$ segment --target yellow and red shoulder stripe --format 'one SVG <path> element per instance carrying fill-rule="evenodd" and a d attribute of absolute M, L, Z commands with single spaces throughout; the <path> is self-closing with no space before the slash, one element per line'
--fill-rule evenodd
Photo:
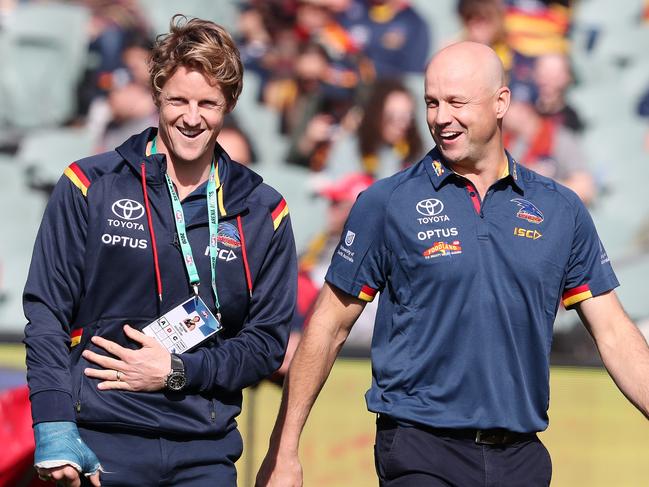
<path fill-rule="evenodd" d="M 564 292 L 562 298 L 564 307 L 567 308 L 582 301 L 592 297 L 592 294 L 588 284 L 586 284 L 573 288 Z"/>
<path fill-rule="evenodd" d="M 65 169 L 64 173 L 70 180 L 73 184 L 79 188 L 85 197 L 87 195 L 87 191 L 91 184 L 90 180 L 86 176 L 76 163 L 72 163 Z"/>
<path fill-rule="evenodd" d="M 81 340 L 83 332 L 83 328 L 79 328 L 71 331 L 71 347 L 73 347 L 79 344 Z"/>
<path fill-rule="evenodd" d="M 378 291 L 366 285 L 363 285 L 359 294 L 358 297 L 362 300 L 369 302 L 373 301 L 374 298 L 377 292 Z"/>
<path fill-rule="evenodd" d="M 271 216 L 273 223 L 274 230 L 277 230 L 282 220 L 289 214 L 289 210 L 286 202 L 283 198 L 275 209 L 271 212 Z"/>

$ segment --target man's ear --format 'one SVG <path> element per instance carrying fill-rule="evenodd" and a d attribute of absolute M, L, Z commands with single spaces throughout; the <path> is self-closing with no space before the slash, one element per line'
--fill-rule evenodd
<path fill-rule="evenodd" d="M 511 98 L 511 92 L 509 88 L 503 85 L 498 91 L 496 95 L 495 105 L 496 111 L 496 115 L 497 119 L 502 120 L 506 113 L 509 107 Z"/>

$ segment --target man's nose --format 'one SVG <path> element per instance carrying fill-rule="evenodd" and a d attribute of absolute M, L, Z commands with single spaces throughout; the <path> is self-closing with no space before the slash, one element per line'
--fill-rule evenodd
<path fill-rule="evenodd" d="M 187 106 L 187 109 L 184 114 L 183 120 L 187 125 L 191 126 L 195 126 L 200 125 L 201 119 L 200 115 L 200 111 L 197 103 L 190 102 Z"/>
<path fill-rule="evenodd" d="M 450 108 L 447 103 L 441 102 L 438 106 L 436 111 L 435 118 L 435 123 L 438 125 L 445 125 L 449 124 L 452 120 Z"/>

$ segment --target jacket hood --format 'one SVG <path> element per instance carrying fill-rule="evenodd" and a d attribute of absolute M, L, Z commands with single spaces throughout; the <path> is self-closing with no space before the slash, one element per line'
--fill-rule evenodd
<path fill-rule="evenodd" d="M 219 188 L 223 196 L 223 207 L 221 211 L 221 216 L 235 215 L 245 210 L 247 206 L 246 201 L 248 197 L 263 181 L 262 177 L 245 166 L 232 160 L 222 147 L 217 143 L 215 149 L 215 158 L 218 162 L 218 172 L 220 184 Z M 136 174 L 140 175 L 142 164 L 146 167 L 147 184 L 163 184 L 167 165 L 165 154 L 157 154 L 146 156 L 146 144 L 157 135 L 157 128 L 149 128 L 139 134 L 132 136 L 115 149 Z"/>

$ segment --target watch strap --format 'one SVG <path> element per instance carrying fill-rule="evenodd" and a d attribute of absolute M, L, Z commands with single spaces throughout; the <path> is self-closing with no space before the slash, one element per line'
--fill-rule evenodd
<path fill-rule="evenodd" d="M 170 355 L 171 359 L 171 368 L 172 373 L 177 372 L 184 373 L 185 369 L 184 364 L 181 358 L 176 354 L 173 353 Z"/>

